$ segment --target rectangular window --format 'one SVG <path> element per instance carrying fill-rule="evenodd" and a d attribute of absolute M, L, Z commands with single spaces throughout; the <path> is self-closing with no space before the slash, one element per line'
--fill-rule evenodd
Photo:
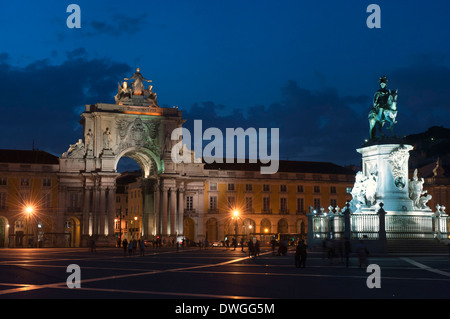
<path fill-rule="evenodd" d="M 20 182 L 20 186 L 29 186 L 30 184 L 29 178 L 21 178 Z"/>
<path fill-rule="evenodd" d="M 303 191 L 303 185 L 297 185 L 297 192 L 299 193 L 303 193 L 304 189 Z"/>
<path fill-rule="evenodd" d="M 245 200 L 245 205 L 246 211 L 251 212 L 253 209 L 252 201 L 252 197 L 246 197 Z"/>
<path fill-rule="evenodd" d="M 265 192 L 269 192 L 270 190 L 270 185 L 266 184 L 263 184 L 263 191 Z"/>
<path fill-rule="evenodd" d="M 320 193 L 320 186 L 314 186 L 314 193 Z"/>
<path fill-rule="evenodd" d="M 51 187 L 51 179 L 49 178 L 43 178 L 42 183 L 43 181 L 43 187 Z"/>
<path fill-rule="evenodd" d="M 6 186 L 7 184 L 7 178 L 5 177 L 0 177 L 0 186 Z"/>
<path fill-rule="evenodd" d="M 287 185 L 280 185 L 280 192 L 287 192 Z"/>
<path fill-rule="evenodd" d="M 77 193 L 73 193 L 71 194 L 70 195 L 70 207 L 73 208 L 77 208 L 79 207 L 78 200 L 78 195 Z"/>
<path fill-rule="evenodd" d="M 193 196 L 186 196 L 186 210 L 193 210 Z"/>
<path fill-rule="evenodd" d="M 336 187 L 335 186 L 331 186 L 330 189 L 330 193 L 332 194 L 336 194 Z"/>
<path fill-rule="evenodd" d="M 235 189 L 235 184 L 231 183 L 229 183 L 228 186 L 227 190 L 230 191 L 234 191 Z"/>
<path fill-rule="evenodd" d="M 236 207 L 236 200 L 234 196 L 230 196 L 227 198 L 228 202 L 228 207 L 232 208 L 230 209 L 235 209 Z"/>
<path fill-rule="evenodd" d="M 43 195 L 44 203 L 44 207 L 47 208 L 51 208 L 51 194 L 48 193 Z"/>
<path fill-rule="evenodd" d="M 334 208 L 336 208 L 337 204 L 337 200 L 335 199 L 330 199 L 330 205 Z"/>
<path fill-rule="evenodd" d="M 287 213 L 287 198 L 282 197 L 281 199 L 280 197 L 280 213 Z"/>
<path fill-rule="evenodd" d="M 210 210 L 216 210 L 217 208 L 217 196 L 210 196 Z"/>
<path fill-rule="evenodd" d="M 314 201 L 314 209 L 318 212 L 320 212 L 320 208 L 321 208 L 320 204 L 320 200 L 319 198 L 315 198 Z"/>
<path fill-rule="evenodd" d="M 210 191 L 217 191 L 217 183 L 210 183 Z"/>
<path fill-rule="evenodd" d="M 346 187 L 346 192 L 347 194 L 351 194 L 352 190 L 352 187 Z"/>
<path fill-rule="evenodd" d="M 248 193 L 249 192 L 253 191 L 253 187 L 252 186 L 254 185 L 250 184 L 246 184 L 245 189 Z"/>
<path fill-rule="evenodd" d="M 270 197 L 264 197 L 263 200 L 263 210 L 265 211 L 269 211 L 270 209 Z"/>
<path fill-rule="evenodd" d="M 297 212 L 299 213 L 303 213 L 304 211 L 304 199 L 302 198 L 297 198 Z"/>
<path fill-rule="evenodd" d="M 6 202 L 7 194 L 6 192 L 2 192 L 1 194 L 0 192 L 0 209 L 5 209 L 6 207 Z"/>

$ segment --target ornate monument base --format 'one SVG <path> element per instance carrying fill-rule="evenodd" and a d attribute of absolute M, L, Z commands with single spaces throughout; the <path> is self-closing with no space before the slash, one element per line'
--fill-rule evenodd
<path fill-rule="evenodd" d="M 431 213 L 431 209 L 425 204 L 432 198 L 423 191 L 423 180 L 419 181 L 416 174 L 414 180 L 409 180 L 408 174 L 408 170 L 409 151 L 414 148 L 410 145 L 395 142 L 401 142 L 401 140 L 391 139 L 376 141 L 367 144 L 357 150 L 362 156 L 362 171 L 357 173 L 354 187 L 352 191 L 353 199 L 351 202 L 351 208 L 353 212 L 374 212 L 378 210 L 380 202 L 384 204 L 384 210 L 389 213 L 403 214 L 408 213 Z"/>

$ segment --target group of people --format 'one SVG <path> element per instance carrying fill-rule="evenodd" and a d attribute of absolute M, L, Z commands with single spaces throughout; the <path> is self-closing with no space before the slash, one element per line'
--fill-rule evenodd
<path fill-rule="evenodd" d="M 352 251 L 350 241 L 346 236 L 345 238 L 341 239 L 334 240 L 327 238 L 324 240 L 322 245 L 323 251 L 323 258 L 327 258 L 332 264 L 335 257 L 339 257 L 342 263 L 345 257 L 345 263 L 347 268 L 349 265 L 349 257 Z M 366 266 L 368 265 L 368 259 L 369 251 L 365 244 L 363 240 L 359 240 L 356 246 L 356 252 L 358 259 L 359 267 Z"/>
<path fill-rule="evenodd" d="M 341 262 L 345 261 L 346 267 L 349 267 L 349 259 L 351 251 L 351 245 L 349 239 L 345 238 L 341 240 L 333 240 L 326 238 L 323 242 L 322 249 L 323 247 L 323 258 L 328 258 L 332 264 L 334 259 L 332 258 L 339 257 Z M 304 240 L 299 240 L 296 247 L 295 258 L 295 266 L 298 268 L 307 266 L 306 265 L 308 246 L 306 245 Z M 355 251 L 358 258 L 358 263 L 359 267 L 368 266 L 369 262 L 368 261 L 369 251 L 363 240 L 359 240 L 355 247 Z"/>
<path fill-rule="evenodd" d="M 140 256 L 144 256 L 145 247 L 145 243 L 144 240 L 138 240 L 134 239 L 129 242 L 128 242 L 126 238 L 122 241 L 123 252 L 124 250 L 124 256 L 126 256 L 128 252 L 129 257 L 130 256 L 135 255 L 137 248 L 139 248 L 139 252 Z"/>

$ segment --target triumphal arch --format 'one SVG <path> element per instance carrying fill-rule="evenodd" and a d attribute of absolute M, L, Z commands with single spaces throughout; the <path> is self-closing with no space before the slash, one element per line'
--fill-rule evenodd
<path fill-rule="evenodd" d="M 87 245 L 90 239 L 94 237 L 98 245 L 105 244 L 110 245 L 116 241 L 114 234 L 114 220 L 120 212 L 115 211 L 117 167 L 119 160 L 123 157 L 133 158 L 142 169 L 142 195 L 143 205 L 142 224 L 140 238 L 149 239 L 156 235 L 175 237 L 183 234 L 183 197 L 184 185 L 171 176 L 178 170 L 171 159 L 172 140 L 170 139 L 173 129 L 182 126 L 184 121 L 178 108 L 167 108 L 158 106 L 157 98 L 150 84 L 146 87 L 151 81 L 144 78 L 138 68 L 131 78 L 125 78 L 119 85 L 114 104 L 99 103 L 92 105 L 86 105 L 80 121 L 85 135 L 69 148 L 60 158 L 58 214 L 56 224 L 62 226 L 68 221 L 72 222 L 73 236 L 72 241 L 77 245 Z"/>

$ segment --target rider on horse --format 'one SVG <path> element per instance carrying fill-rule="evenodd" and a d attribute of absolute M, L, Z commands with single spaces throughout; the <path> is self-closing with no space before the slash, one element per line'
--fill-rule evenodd
<path fill-rule="evenodd" d="M 379 78 L 380 89 L 375 92 L 372 109 L 369 113 L 370 133 L 370 139 L 375 138 L 375 130 L 377 125 L 381 133 L 381 128 L 384 124 L 386 122 L 390 123 L 389 129 L 391 130 L 391 136 L 393 125 L 396 123 L 395 118 L 397 114 L 397 110 L 396 106 L 397 102 L 397 91 L 391 91 L 386 89 L 387 83 L 387 78 L 384 76 Z"/>

